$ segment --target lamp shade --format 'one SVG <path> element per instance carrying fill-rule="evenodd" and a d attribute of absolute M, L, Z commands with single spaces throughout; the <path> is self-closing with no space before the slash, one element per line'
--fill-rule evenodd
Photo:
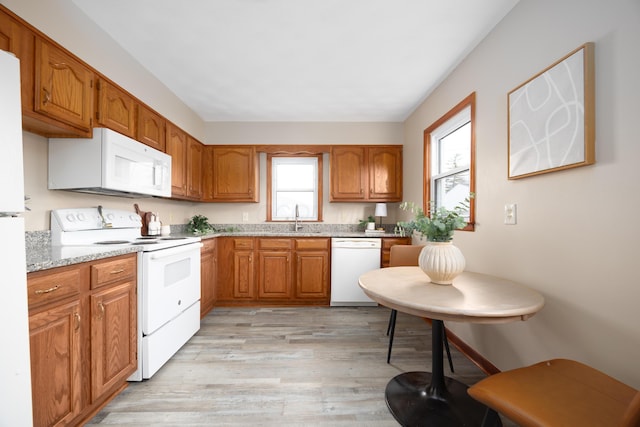
<path fill-rule="evenodd" d="M 387 215 L 387 207 L 386 203 L 376 203 L 374 215 L 380 217 L 386 217 Z"/>

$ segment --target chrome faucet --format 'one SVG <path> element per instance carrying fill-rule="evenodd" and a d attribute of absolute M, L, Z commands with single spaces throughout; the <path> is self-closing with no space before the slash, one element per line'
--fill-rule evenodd
<path fill-rule="evenodd" d="M 299 224 L 299 208 L 297 203 L 295 206 L 295 218 L 294 231 L 298 231 L 302 228 L 302 224 Z"/>

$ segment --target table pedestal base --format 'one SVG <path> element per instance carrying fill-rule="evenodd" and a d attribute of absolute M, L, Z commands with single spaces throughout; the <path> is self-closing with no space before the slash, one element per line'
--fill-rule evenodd
<path fill-rule="evenodd" d="M 432 374 L 427 372 L 407 372 L 394 377 L 387 385 L 385 393 L 388 408 L 397 421 L 403 426 L 435 426 L 439 427 L 458 426 L 480 426 L 487 408 L 466 394 L 468 386 L 454 379 L 445 377 L 445 388 L 438 387 L 434 389 L 431 385 L 432 381 Z"/>

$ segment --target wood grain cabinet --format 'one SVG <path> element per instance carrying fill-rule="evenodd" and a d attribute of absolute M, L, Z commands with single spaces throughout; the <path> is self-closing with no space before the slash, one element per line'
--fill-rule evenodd
<path fill-rule="evenodd" d="M 97 80 L 96 85 L 96 110 L 95 115 L 97 124 L 102 127 L 105 127 L 132 138 L 135 138 L 136 132 L 136 102 L 134 98 L 126 92 L 103 78 Z"/>
<path fill-rule="evenodd" d="M 165 152 L 166 148 L 166 120 L 160 115 L 156 113 L 142 104 L 137 104 L 136 137 L 137 140 L 151 147 L 160 151 Z"/>
<path fill-rule="evenodd" d="M 294 240 L 295 244 L 295 298 L 305 300 L 314 300 L 320 303 L 328 304 L 330 295 L 330 238 L 299 238 Z"/>
<path fill-rule="evenodd" d="M 205 317 L 213 308 L 215 303 L 216 293 L 215 295 L 216 281 L 217 262 L 216 253 L 216 248 L 217 238 L 207 239 L 202 241 L 203 246 L 201 250 L 201 299 L 200 303 L 201 311 L 201 318 Z"/>
<path fill-rule="evenodd" d="M 93 71 L 65 50 L 36 36 L 35 43 L 35 74 L 34 107 L 35 111 L 85 132 L 91 132 L 92 128 L 93 98 L 93 85 L 94 75 Z"/>
<path fill-rule="evenodd" d="M 190 199 L 197 200 L 201 200 L 203 196 L 203 188 L 202 177 L 203 171 L 202 167 L 203 163 L 203 156 L 204 146 L 198 141 L 189 136 L 187 138 L 187 195 Z"/>
<path fill-rule="evenodd" d="M 83 319 L 80 303 L 80 294 L 87 281 L 87 269 L 75 266 L 57 268 L 51 271 L 34 273 L 28 276 L 29 326 L 30 339 L 33 416 L 34 426 L 47 426 L 66 425 L 79 415 L 82 409 L 82 354 L 81 350 Z"/>
<path fill-rule="evenodd" d="M 91 324 L 91 393 L 90 402 L 95 403 L 114 390 L 126 385 L 126 380 L 137 368 L 137 315 L 136 278 L 137 264 L 135 256 L 127 256 L 91 264 L 90 320 Z"/>
<path fill-rule="evenodd" d="M 92 416 L 127 385 L 126 379 L 137 368 L 137 338 L 136 255 L 132 254 L 99 261 L 51 269 L 28 274 L 29 318 L 33 408 L 34 426 L 80 425 Z"/>
<path fill-rule="evenodd" d="M 258 290 L 257 294 L 259 300 L 267 300 L 271 299 L 288 300 L 292 298 L 292 265 L 291 261 L 292 253 L 292 243 L 291 239 L 276 238 L 257 238 L 258 248 L 257 282 Z"/>
<path fill-rule="evenodd" d="M 216 304 L 223 306 L 244 305 L 328 305 L 330 290 L 330 238 L 299 238 L 261 237 L 255 238 L 219 237 L 217 249 L 218 259 L 218 280 L 216 286 Z"/>
<path fill-rule="evenodd" d="M 255 146 L 205 146 L 209 152 L 205 154 L 206 162 L 206 167 L 210 172 L 205 172 L 206 180 L 204 184 L 206 190 L 204 200 L 212 202 L 258 202 L 259 198 L 258 183 L 259 174 L 257 152 Z"/>
<path fill-rule="evenodd" d="M 172 181 L 172 197 L 184 198 L 187 194 L 187 146 L 188 142 L 186 133 L 178 127 L 171 123 L 167 123 L 166 130 L 166 153 L 172 157 L 172 171 L 171 175 Z"/>
<path fill-rule="evenodd" d="M 402 201 L 402 146 L 353 146 L 333 146 L 330 151 L 330 185 L 331 189 L 330 200 L 334 202 L 352 202 L 356 201 L 369 202 L 391 202 Z"/>

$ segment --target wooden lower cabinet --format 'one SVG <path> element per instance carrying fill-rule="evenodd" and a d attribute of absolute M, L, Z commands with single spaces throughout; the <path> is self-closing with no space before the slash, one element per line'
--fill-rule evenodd
<path fill-rule="evenodd" d="M 36 314 L 30 315 L 29 321 L 30 329 L 31 370 L 33 409 L 33 423 L 34 427 L 67 425 L 80 414 L 82 408 L 81 397 L 82 378 L 81 373 L 82 359 L 80 325 L 81 327 L 80 301 L 74 301 L 54 305 Z"/>
<path fill-rule="evenodd" d="M 216 304 L 221 306 L 246 305 L 324 305 L 329 303 L 329 262 L 330 238 L 257 238 L 219 237 L 217 246 L 218 266 L 216 293 Z"/>
<path fill-rule="evenodd" d="M 109 287 L 91 294 L 90 298 L 91 316 L 91 403 L 96 402 L 107 393 L 125 383 L 127 378 L 137 369 L 137 343 L 135 331 L 137 322 L 136 291 L 135 281 L 129 281 Z"/>
<path fill-rule="evenodd" d="M 214 238 L 210 239 L 202 240 L 203 246 L 201 252 L 201 308 L 201 319 L 213 309 L 215 302 L 216 270 L 217 270 L 216 247 L 217 239 Z"/>
<path fill-rule="evenodd" d="M 328 304 L 330 295 L 330 240 L 324 238 L 314 239 L 296 239 L 295 266 L 295 299 L 313 300 L 323 304 Z"/>
<path fill-rule="evenodd" d="M 126 378 L 137 368 L 137 336 L 136 253 L 97 261 L 52 269 L 28 274 L 29 318 L 33 408 L 34 427 L 47 426 L 80 425 L 93 416 L 112 398 L 127 386 Z"/>

